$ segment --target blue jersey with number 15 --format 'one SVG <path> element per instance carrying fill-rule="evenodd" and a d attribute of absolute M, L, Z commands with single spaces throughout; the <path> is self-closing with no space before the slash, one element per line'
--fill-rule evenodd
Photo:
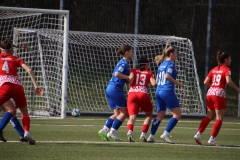
<path fill-rule="evenodd" d="M 164 75 L 167 74 L 169 74 L 172 78 L 176 80 L 177 76 L 177 70 L 176 70 L 174 62 L 170 60 L 165 60 L 159 67 L 158 65 L 157 81 L 157 90 L 174 90 L 174 83 L 169 82 L 171 81 L 166 80 Z"/>

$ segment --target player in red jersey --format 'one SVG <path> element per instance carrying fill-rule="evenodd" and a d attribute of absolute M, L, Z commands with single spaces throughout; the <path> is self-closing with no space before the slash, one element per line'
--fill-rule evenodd
<path fill-rule="evenodd" d="M 16 116 L 16 108 L 20 109 L 22 116 L 22 122 L 24 129 L 24 138 L 27 139 L 29 144 L 35 144 L 35 141 L 31 138 L 29 130 L 30 128 L 30 119 L 28 113 L 26 98 L 24 92 L 21 82 L 17 74 L 17 68 L 20 67 L 24 68 L 29 74 L 33 83 L 35 91 L 38 95 L 43 95 L 43 90 L 38 86 L 36 82 L 35 77 L 31 69 L 25 64 L 23 60 L 20 59 L 15 56 L 13 56 L 14 51 L 13 50 L 13 46 L 12 42 L 8 39 L 7 39 L 2 42 L 1 43 L 0 48 L 1 46 L 0 63 L 0 103 L 7 112 L 4 114 L 0 123 L 0 137 L 2 141 L 6 141 L 2 134 L 2 132 L 5 127 L 10 120 L 11 118 Z M 14 105 L 10 105 L 11 97 L 15 102 L 16 107 Z"/>
<path fill-rule="evenodd" d="M 130 82 L 129 80 L 130 88 L 128 93 L 127 110 L 128 108 L 129 119 L 127 123 L 127 127 L 128 133 L 127 131 L 127 136 L 130 142 L 134 142 L 135 140 L 133 136 L 133 130 L 137 115 L 139 111 L 144 111 L 146 115 L 146 118 L 142 126 L 142 133 L 140 137 L 140 139 L 146 142 L 146 134 L 149 128 L 150 122 L 151 124 L 152 113 L 153 109 L 150 97 L 148 93 L 148 83 L 150 82 L 152 86 L 156 86 L 156 82 L 154 76 L 151 71 L 148 70 L 149 66 L 149 62 L 147 58 L 143 57 L 141 57 L 139 61 L 138 67 L 136 68 L 131 69 L 130 76 Z"/>
<path fill-rule="evenodd" d="M 215 139 L 219 133 L 226 110 L 226 87 L 227 83 L 228 85 L 239 93 L 240 93 L 240 90 L 234 83 L 231 79 L 231 71 L 229 67 L 231 63 L 231 58 L 229 54 L 224 52 L 219 51 L 217 54 L 217 58 L 218 66 L 214 67 L 209 73 L 204 82 L 204 83 L 207 87 L 211 87 L 208 90 L 206 97 L 207 109 L 207 116 L 201 121 L 197 134 L 194 136 L 196 143 L 201 145 L 201 135 L 204 131 L 208 125 L 209 123 L 214 117 L 216 114 L 216 119 L 212 128 L 211 136 L 208 142 L 211 145 L 218 146 L 216 139 Z"/>

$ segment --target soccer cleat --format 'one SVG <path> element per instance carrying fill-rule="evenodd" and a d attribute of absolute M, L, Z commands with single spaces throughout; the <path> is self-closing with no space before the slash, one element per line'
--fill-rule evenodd
<path fill-rule="evenodd" d="M 119 137 L 118 138 L 115 132 L 110 134 L 110 131 L 107 135 L 107 138 L 111 139 L 110 138 L 116 141 L 122 141 Z"/>
<path fill-rule="evenodd" d="M 219 146 L 215 138 L 210 138 L 208 141 L 209 144 L 215 146 Z"/>
<path fill-rule="evenodd" d="M 135 140 L 133 136 L 133 133 L 129 131 L 128 130 L 127 135 L 129 142 L 135 142 Z"/>
<path fill-rule="evenodd" d="M 149 136 L 147 139 L 147 142 L 154 143 L 155 141 L 153 137 Z"/>
<path fill-rule="evenodd" d="M 162 134 L 160 137 L 161 138 L 164 140 L 169 143 L 173 144 L 175 143 L 171 141 L 169 136 L 166 136 Z"/>
<path fill-rule="evenodd" d="M 106 134 L 101 130 L 99 130 L 98 134 L 101 138 L 101 139 L 105 141 L 109 141 L 109 140 Z"/>
<path fill-rule="evenodd" d="M 201 135 L 196 134 L 194 137 L 195 140 L 197 144 L 201 145 L 202 144 L 201 141 Z"/>
<path fill-rule="evenodd" d="M 23 138 L 25 137 L 20 137 L 19 141 L 22 142 L 28 142 L 27 139 Z"/>
<path fill-rule="evenodd" d="M 35 140 L 32 139 L 28 131 L 27 134 L 25 131 L 24 138 L 25 139 L 26 139 L 28 144 L 31 145 L 35 145 Z"/>
<path fill-rule="evenodd" d="M 3 136 L 3 132 L 1 130 L 0 132 L 0 141 L 4 142 L 8 142 L 7 141 Z"/>
<path fill-rule="evenodd" d="M 140 138 L 140 140 L 144 141 L 142 142 L 147 142 L 146 135 L 147 134 L 141 133 Z"/>

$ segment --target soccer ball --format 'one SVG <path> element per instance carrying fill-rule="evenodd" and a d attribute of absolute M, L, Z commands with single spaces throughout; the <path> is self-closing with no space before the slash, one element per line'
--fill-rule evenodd
<path fill-rule="evenodd" d="M 73 109 L 71 114 L 72 114 L 73 117 L 77 117 L 80 116 L 81 113 L 79 109 Z"/>

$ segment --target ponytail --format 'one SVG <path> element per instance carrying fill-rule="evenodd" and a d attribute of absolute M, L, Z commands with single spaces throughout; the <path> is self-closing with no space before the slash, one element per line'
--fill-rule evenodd
<path fill-rule="evenodd" d="M 170 53 L 173 53 L 175 50 L 176 49 L 171 46 L 167 44 L 164 49 L 161 55 L 157 55 L 154 60 L 157 66 L 165 60 L 165 58 L 170 56 Z"/>

